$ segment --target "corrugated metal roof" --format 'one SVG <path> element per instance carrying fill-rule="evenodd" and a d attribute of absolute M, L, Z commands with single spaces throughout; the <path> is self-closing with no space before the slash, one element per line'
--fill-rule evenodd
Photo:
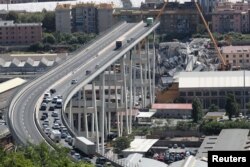
<path fill-rule="evenodd" d="M 130 148 L 128 148 L 122 151 L 125 152 L 137 152 L 141 153 L 146 152 L 160 139 L 134 139 L 130 144 Z"/>
<path fill-rule="evenodd" d="M 244 71 L 213 71 L 209 72 L 181 72 L 179 76 L 179 88 L 216 88 L 225 87 L 229 88 L 232 87 L 244 87 Z M 250 87 L 250 73 L 249 71 L 245 71 L 245 85 L 246 87 Z"/>
<path fill-rule="evenodd" d="M 140 118 L 150 118 L 157 112 L 139 112 L 137 116 L 135 117 Z"/>
<path fill-rule="evenodd" d="M 155 103 L 154 105 L 153 103 L 151 108 L 154 109 L 175 109 L 188 110 L 192 110 L 192 104 L 186 103 L 187 104 L 181 103 Z"/>
<path fill-rule="evenodd" d="M 19 78 L 16 78 L 9 80 L 0 84 L 0 93 L 2 93 L 16 87 L 21 85 L 25 83 L 26 82 L 27 82 L 26 80 Z"/>

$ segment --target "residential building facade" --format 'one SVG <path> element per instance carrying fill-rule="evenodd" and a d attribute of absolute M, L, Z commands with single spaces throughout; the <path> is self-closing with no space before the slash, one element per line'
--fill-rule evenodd
<path fill-rule="evenodd" d="M 224 2 L 222 3 L 218 3 L 218 4 L 215 10 L 212 14 L 212 28 L 214 32 L 225 33 L 232 31 L 230 32 L 248 33 L 250 30 L 249 26 L 250 22 L 249 12 L 250 6 L 250 4 L 246 3 L 239 2 L 235 3 L 228 2 Z"/>
<path fill-rule="evenodd" d="M 17 44 L 22 45 L 28 45 L 41 41 L 42 37 L 42 23 L 15 23 L 12 21 L 0 21 L 0 45 L 13 45 Z"/>
<path fill-rule="evenodd" d="M 96 23 L 97 17 L 97 11 L 96 7 L 94 3 L 88 3 L 84 4 L 78 4 L 74 6 L 72 6 L 72 31 L 75 32 L 93 33 L 97 33 L 97 21 Z"/>
<path fill-rule="evenodd" d="M 94 3 L 82 3 L 71 6 L 73 5 L 67 4 L 62 4 L 57 5 L 55 12 L 56 18 L 56 30 L 60 32 L 70 33 L 71 32 L 95 33 L 99 33 L 109 28 L 113 25 L 115 24 L 113 20 L 113 4 L 103 3 L 98 4 L 98 5 Z"/>
<path fill-rule="evenodd" d="M 227 63 L 231 64 L 233 66 L 237 67 L 246 68 L 250 67 L 250 46 L 225 46 L 221 48 L 221 52 L 223 56 Z"/>
<path fill-rule="evenodd" d="M 64 33 L 71 33 L 71 5 L 69 4 L 61 4 L 63 5 L 58 4 L 55 10 L 56 29 L 56 31 Z"/>

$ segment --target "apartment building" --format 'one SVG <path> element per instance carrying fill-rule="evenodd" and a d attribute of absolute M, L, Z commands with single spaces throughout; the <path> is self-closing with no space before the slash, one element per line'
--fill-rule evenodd
<path fill-rule="evenodd" d="M 56 11 L 55 13 L 56 27 L 56 31 L 64 33 L 71 33 L 72 26 L 71 25 L 71 5 L 69 4 L 59 4 L 58 6 L 57 4 L 55 11 Z"/>
<path fill-rule="evenodd" d="M 70 33 L 71 32 L 97 33 L 104 31 L 112 26 L 114 23 L 112 13 L 113 15 L 113 4 L 101 3 L 97 5 L 98 4 L 92 3 L 83 3 L 74 5 L 66 4 L 57 5 L 55 12 L 56 14 L 56 30 L 60 32 Z"/>
<path fill-rule="evenodd" d="M 113 14 L 113 4 L 102 3 L 98 5 L 97 6 L 97 29 L 98 33 L 102 32 L 106 30 L 114 25 Z"/>
<path fill-rule="evenodd" d="M 41 41 L 42 37 L 42 23 L 15 23 L 12 21 L 0 21 L 0 45 L 12 45 L 16 44 L 23 45 L 28 45 L 36 42 Z"/>
<path fill-rule="evenodd" d="M 221 48 L 221 52 L 226 61 L 232 65 L 233 66 L 239 67 L 246 68 L 250 67 L 250 46 L 225 46 Z"/>
<path fill-rule="evenodd" d="M 244 33 L 248 33 L 250 30 L 249 26 L 250 22 L 249 12 L 250 6 L 248 3 L 243 3 L 239 2 L 237 3 L 226 2 L 222 3 L 219 3 L 217 7 L 216 8 L 215 12 L 212 13 L 212 28 L 214 32 L 225 33 L 232 31 L 235 32 Z"/>
<path fill-rule="evenodd" d="M 94 3 L 85 3 L 81 4 L 78 4 L 74 6 L 72 6 L 72 31 L 75 32 L 93 33 L 97 33 L 98 32 L 97 29 L 97 9 Z"/>

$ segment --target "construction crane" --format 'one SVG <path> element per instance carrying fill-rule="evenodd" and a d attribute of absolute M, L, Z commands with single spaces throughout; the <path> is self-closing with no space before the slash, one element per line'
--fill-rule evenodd
<path fill-rule="evenodd" d="M 213 43 L 216 51 L 221 62 L 221 64 L 219 68 L 221 70 L 229 70 L 230 68 L 230 64 L 228 64 L 223 56 L 220 51 L 220 49 L 219 49 L 217 40 L 215 39 L 206 21 L 204 17 L 200 7 L 197 1 L 197 0 L 195 2 L 196 8 L 202 20 L 204 25 L 205 25 L 206 30 L 207 30 L 211 40 Z"/>
<path fill-rule="evenodd" d="M 163 13 L 165 9 L 167 4 L 168 4 L 168 0 L 164 0 L 164 4 L 157 16 L 156 19 L 158 21 Z"/>

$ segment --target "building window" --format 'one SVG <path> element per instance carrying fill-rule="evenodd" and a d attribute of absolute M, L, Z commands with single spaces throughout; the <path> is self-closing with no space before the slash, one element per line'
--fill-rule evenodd
<path fill-rule="evenodd" d="M 203 96 L 209 96 L 209 92 L 207 91 L 203 93 Z"/>
<path fill-rule="evenodd" d="M 228 56 L 230 55 L 226 55 L 226 58 L 230 57 Z"/>
<path fill-rule="evenodd" d="M 217 96 L 217 91 L 212 91 L 211 94 L 213 96 Z"/>
<path fill-rule="evenodd" d="M 197 93 L 196 91 L 196 96 L 201 96 L 202 94 L 199 90 Z"/>
<path fill-rule="evenodd" d="M 246 57 L 249 57 L 249 54 L 247 54 Z"/>
<path fill-rule="evenodd" d="M 219 94 L 220 96 L 224 96 L 225 95 L 225 91 L 220 91 Z"/>
<path fill-rule="evenodd" d="M 241 91 L 235 91 L 235 95 L 239 96 L 240 94 L 241 96 Z"/>
<path fill-rule="evenodd" d="M 188 96 L 193 96 L 195 94 L 192 92 L 188 92 Z"/>
<path fill-rule="evenodd" d="M 244 61 L 240 60 L 239 59 L 239 63 L 242 63 Z"/>
<path fill-rule="evenodd" d="M 239 55 L 239 57 L 242 57 L 242 55 Z"/>
<path fill-rule="evenodd" d="M 237 57 L 235 56 L 237 55 L 233 55 L 233 58 Z"/>
<path fill-rule="evenodd" d="M 180 96 L 186 96 L 186 92 L 180 92 Z"/>

